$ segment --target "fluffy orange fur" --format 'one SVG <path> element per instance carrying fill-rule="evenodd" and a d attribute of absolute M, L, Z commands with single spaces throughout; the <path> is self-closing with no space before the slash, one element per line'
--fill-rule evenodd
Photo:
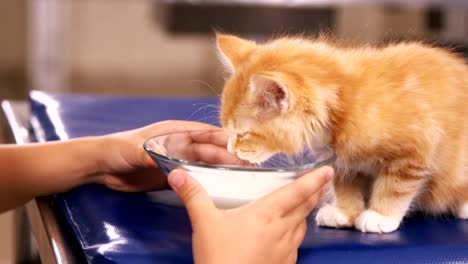
<path fill-rule="evenodd" d="M 419 43 L 402 43 L 379 47 L 345 48 L 336 46 L 325 41 L 300 38 L 281 38 L 262 44 L 229 35 L 217 34 L 218 49 L 221 58 L 231 72 L 223 91 L 220 117 L 221 123 L 230 136 L 228 149 L 242 158 L 254 162 L 261 162 L 278 152 L 293 153 L 302 151 L 304 147 L 315 149 L 328 145 L 333 146 L 338 158 L 335 164 L 336 174 L 334 181 L 335 198 L 317 212 L 318 225 L 337 227 L 354 226 L 364 232 L 391 232 L 397 229 L 410 208 L 417 208 L 429 213 L 452 213 L 463 219 L 468 219 L 468 68 L 462 59 L 446 50 Z"/>

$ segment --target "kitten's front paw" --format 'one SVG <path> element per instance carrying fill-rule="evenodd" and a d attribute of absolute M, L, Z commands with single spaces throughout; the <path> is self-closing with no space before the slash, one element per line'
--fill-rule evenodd
<path fill-rule="evenodd" d="M 457 214 L 458 218 L 464 219 L 468 219 L 468 203 L 464 203 L 459 209 L 458 213 Z"/>
<path fill-rule="evenodd" d="M 316 221 L 319 226 L 335 227 L 338 228 L 344 227 L 348 227 L 352 226 L 352 222 L 351 222 L 349 217 L 346 215 L 338 208 L 329 204 L 327 204 L 318 210 L 316 217 Z"/>
<path fill-rule="evenodd" d="M 379 213 L 372 210 L 366 210 L 357 217 L 355 223 L 355 227 L 359 230 L 363 232 L 382 233 L 389 233 L 395 231 L 399 227 L 401 220 L 389 216 L 385 216 Z"/>

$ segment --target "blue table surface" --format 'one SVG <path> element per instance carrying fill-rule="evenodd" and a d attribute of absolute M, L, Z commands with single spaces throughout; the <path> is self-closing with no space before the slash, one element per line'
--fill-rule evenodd
<path fill-rule="evenodd" d="M 191 229 L 187 214 L 183 208 L 174 207 L 156 202 L 147 193 L 123 193 L 110 190 L 102 186 L 91 185 L 80 187 L 66 193 L 58 194 L 56 198 L 75 234 L 89 263 L 192 263 L 191 240 Z M 468 221 L 458 220 L 448 216 L 434 217 L 416 215 L 406 219 L 399 230 L 390 234 L 364 234 L 354 230 L 338 230 L 317 227 L 311 219 L 306 237 L 299 251 L 298 263 L 468 263 Z M 54 94 L 32 91 L 30 99 L 32 113 L 31 120 L 36 136 L 48 141 L 103 134 L 135 128 L 159 121 L 169 119 L 194 120 L 217 124 L 217 110 L 218 98 L 141 98 Z"/>

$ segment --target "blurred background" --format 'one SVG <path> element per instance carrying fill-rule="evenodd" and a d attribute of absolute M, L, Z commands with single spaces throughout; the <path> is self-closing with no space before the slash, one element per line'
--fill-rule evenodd
<path fill-rule="evenodd" d="M 25 100 L 30 90 L 34 89 L 54 92 L 83 93 L 134 96 L 217 96 L 221 91 L 224 71 L 216 57 L 213 31 L 216 29 L 261 41 L 277 34 L 304 32 L 308 34 L 315 34 L 320 31 L 328 32 L 348 41 L 365 44 L 407 39 L 423 39 L 433 41 L 439 45 L 449 46 L 460 52 L 466 52 L 468 43 L 468 17 L 466 0 L 364 1 L 343 0 L 339 1 L 313 0 L 259 0 L 255 1 L 235 0 L 169 0 L 165 1 L 133 0 L 0 0 L 0 100 L 7 99 Z M 13 262 L 13 213 L 5 213 L 0 216 L 0 264 Z M 0 143 L 4 141 L 0 131 Z"/>

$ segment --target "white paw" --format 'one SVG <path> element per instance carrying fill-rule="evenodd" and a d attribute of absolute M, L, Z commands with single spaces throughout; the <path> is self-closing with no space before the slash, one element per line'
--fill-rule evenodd
<path fill-rule="evenodd" d="M 393 217 L 385 216 L 379 213 L 372 210 L 366 210 L 358 216 L 355 222 L 355 227 L 359 230 L 363 232 L 382 233 L 389 233 L 395 231 L 399 227 L 401 220 Z"/>
<path fill-rule="evenodd" d="M 352 224 L 348 216 L 347 216 L 338 208 L 329 204 L 327 204 L 318 210 L 316 217 L 316 221 L 319 226 L 336 227 L 338 228 L 343 227 L 348 227 L 352 226 Z"/>
<path fill-rule="evenodd" d="M 457 212 L 457 217 L 461 218 L 462 219 L 468 219 L 468 203 L 464 203 L 459 209 L 458 214 Z"/>

